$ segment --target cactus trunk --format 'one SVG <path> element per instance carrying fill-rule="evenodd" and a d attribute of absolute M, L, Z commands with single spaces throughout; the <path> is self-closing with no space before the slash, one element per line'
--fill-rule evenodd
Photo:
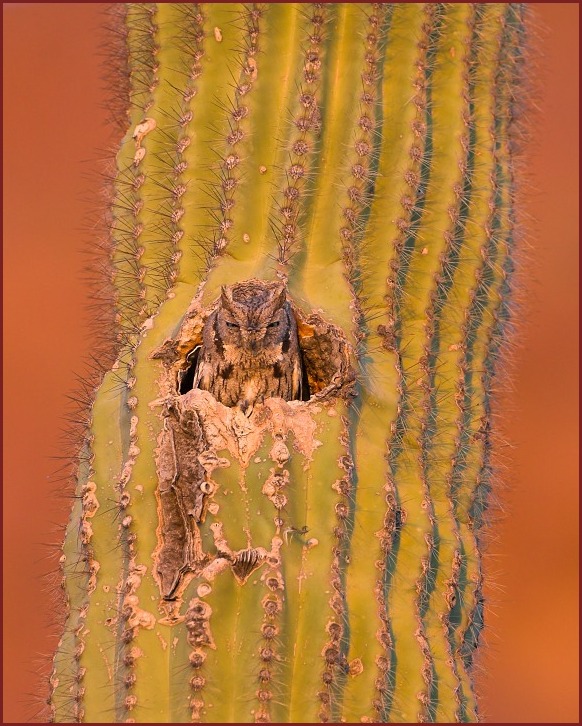
<path fill-rule="evenodd" d="M 491 388 L 507 324 L 514 251 L 513 114 L 524 44 L 524 8 L 518 4 L 159 4 L 126 4 L 119 20 L 125 32 L 129 79 L 127 131 L 119 149 L 111 210 L 111 275 L 118 358 L 96 392 L 62 558 L 69 619 L 53 662 L 51 708 L 55 722 L 450 722 L 479 720 L 471 667 L 483 622 L 481 537 L 491 478 Z M 311 397 L 304 401 L 265 400 L 248 417 L 186 384 L 203 323 L 223 286 L 251 278 L 285 281 L 296 313 Z"/>

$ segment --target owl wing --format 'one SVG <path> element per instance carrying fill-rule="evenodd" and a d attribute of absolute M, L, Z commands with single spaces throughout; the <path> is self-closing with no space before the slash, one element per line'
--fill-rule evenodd
<path fill-rule="evenodd" d="M 302 400 L 302 391 L 303 371 L 300 357 L 299 355 L 294 358 L 291 377 L 291 396 L 292 400 Z"/>
<path fill-rule="evenodd" d="M 203 390 L 212 390 L 214 375 L 214 369 L 210 362 L 206 358 L 202 353 L 198 358 L 194 375 L 192 388 L 199 388 Z"/>

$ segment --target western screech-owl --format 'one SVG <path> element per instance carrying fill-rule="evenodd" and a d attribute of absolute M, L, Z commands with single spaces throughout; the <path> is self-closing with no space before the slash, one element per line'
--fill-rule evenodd
<path fill-rule="evenodd" d="M 227 406 L 239 405 L 246 415 L 251 415 L 255 403 L 261 402 L 267 397 L 278 397 L 288 400 L 301 399 L 302 367 L 296 322 L 286 295 L 286 289 L 283 283 L 248 280 L 243 282 L 223 287 L 218 306 L 208 317 L 203 328 L 203 341 L 198 359 L 193 386 L 211 392 L 218 401 Z"/>

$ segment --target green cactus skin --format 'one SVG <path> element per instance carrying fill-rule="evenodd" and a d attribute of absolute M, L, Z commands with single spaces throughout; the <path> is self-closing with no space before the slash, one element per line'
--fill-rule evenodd
<path fill-rule="evenodd" d="M 525 11 L 521 4 L 159 4 L 128 4 L 118 16 L 125 26 L 129 75 L 127 131 L 119 150 L 111 213 L 111 274 L 117 330 L 117 360 L 95 393 L 62 557 L 68 617 L 50 675 L 52 722 L 472 722 L 480 719 L 470 670 L 484 619 L 481 535 L 491 483 L 491 391 L 509 314 L 514 248 L 513 100 L 523 67 Z M 302 402 L 266 401 L 242 432 L 237 414 L 198 390 L 180 394 L 176 381 L 221 285 L 252 278 L 283 279 L 300 314 L 300 336 L 319 335 L 316 319 L 345 335 L 356 380 Z M 179 480 L 184 476 L 184 451 L 190 452 L 210 488 L 201 522 L 181 514 Z M 161 597 L 178 564 L 167 564 L 173 551 L 186 559 L 174 602 Z M 206 460 L 180 422 L 193 415 L 206 439 Z M 235 566 L 237 553 L 248 548 L 258 558 L 249 570 Z"/>

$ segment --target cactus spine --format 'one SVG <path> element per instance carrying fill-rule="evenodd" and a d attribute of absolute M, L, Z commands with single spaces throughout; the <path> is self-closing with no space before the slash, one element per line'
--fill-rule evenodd
<path fill-rule="evenodd" d="M 159 4 L 127 4 L 123 12 L 130 83 L 127 132 L 120 146 L 111 212 L 111 269 L 117 330 L 117 360 L 97 389 L 78 471 L 76 499 L 62 551 L 68 618 L 53 664 L 50 704 L 55 722 L 358 722 L 475 721 L 479 718 L 470 668 L 483 621 L 480 539 L 491 473 L 490 396 L 506 324 L 514 245 L 512 119 L 523 48 L 524 9 L 520 4 Z M 202 391 L 179 391 L 205 311 L 218 297 L 222 285 L 252 278 L 284 280 L 302 318 L 305 339 L 330 341 L 344 334 L 349 350 L 356 381 L 327 393 L 316 363 L 310 374 L 316 395 L 308 402 L 265 402 L 262 416 L 245 423 Z M 180 482 L 189 466 L 200 471 L 208 491 L 206 517 L 186 517 Z M 162 599 L 163 583 L 176 575 L 176 561 L 184 565 L 177 601 Z M 203 449 L 194 447 L 186 419 L 206 437 Z"/>

